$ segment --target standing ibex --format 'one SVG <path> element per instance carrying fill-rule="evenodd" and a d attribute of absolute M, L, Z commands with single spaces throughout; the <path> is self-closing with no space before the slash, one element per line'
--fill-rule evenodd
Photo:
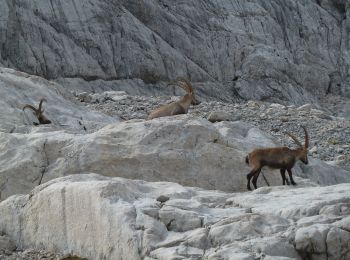
<path fill-rule="evenodd" d="M 47 101 L 43 97 L 40 101 L 38 109 L 37 109 L 31 105 L 27 104 L 23 107 L 23 111 L 27 108 L 29 108 L 33 110 L 39 122 L 39 124 L 50 124 L 52 122 L 44 116 L 44 110 L 42 108 L 42 103 Z M 38 123 L 35 123 L 34 121 L 34 125 L 38 125 Z"/>
<path fill-rule="evenodd" d="M 291 170 L 296 162 L 296 161 L 301 160 L 304 164 L 308 164 L 308 156 L 309 136 L 307 131 L 305 127 L 303 127 L 305 134 L 305 142 L 304 147 L 293 134 L 285 133 L 290 136 L 299 147 L 296 149 L 290 149 L 287 147 L 267 148 L 257 149 L 253 150 L 246 158 L 246 163 L 250 165 L 252 169 L 250 173 L 247 176 L 248 183 L 247 184 L 247 189 L 251 191 L 250 181 L 253 176 L 252 184 L 253 183 L 255 189 L 257 189 L 257 180 L 263 166 L 267 166 L 274 169 L 280 169 L 280 173 L 282 177 L 283 181 L 283 185 L 285 185 L 286 181 L 289 186 L 289 183 L 285 176 L 285 172 L 287 171 L 292 185 L 296 185 L 292 177 L 292 172 Z"/>
<path fill-rule="evenodd" d="M 191 83 L 187 80 L 183 78 L 178 78 L 177 80 L 169 83 L 168 85 L 175 85 L 180 87 L 184 89 L 187 93 L 184 97 L 181 98 L 181 100 L 168 104 L 162 106 L 154 110 L 149 114 L 148 119 L 149 120 L 155 118 L 167 116 L 169 116 L 188 113 L 188 109 L 190 105 L 191 104 L 196 105 L 200 104 L 200 102 L 196 100 Z"/>

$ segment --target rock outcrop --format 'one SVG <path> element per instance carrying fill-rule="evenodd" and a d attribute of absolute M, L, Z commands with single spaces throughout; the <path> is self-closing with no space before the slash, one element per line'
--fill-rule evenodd
<path fill-rule="evenodd" d="M 28 195 L 15 195 L 0 203 L 0 229 L 14 241 L 19 249 L 33 248 L 38 249 L 44 248 L 51 251 L 93 259 L 208 259 L 313 259 L 327 256 L 329 260 L 349 259 L 350 224 L 349 219 L 350 209 L 349 184 L 324 187 L 299 188 L 289 187 L 271 187 L 261 188 L 252 193 L 234 194 L 184 187 L 175 183 L 159 182 L 150 182 L 104 177 L 94 174 L 84 174 L 69 176 L 53 180 L 36 188 Z M 161 195 L 171 198 L 162 204 L 156 200 Z"/>
<path fill-rule="evenodd" d="M 63 130 L 75 133 L 81 133 L 92 132 L 110 123 L 119 122 L 118 116 L 112 117 L 99 113 L 87 109 L 74 103 L 75 99 L 71 92 L 62 85 L 46 80 L 42 78 L 13 70 L 12 69 L 0 68 L 0 105 L 1 109 L 0 114 L 0 132 L 11 133 L 26 133 L 33 132 Z M 43 104 L 45 114 L 53 123 L 40 127 L 33 128 L 33 122 L 39 122 L 33 114 L 31 110 L 27 110 L 23 111 L 22 109 L 25 104 L 29 104 L 37 107 L 41 98 L 45 98 L 48 102 Z"/>
<path fill-rule="evenodd" d="M 148 121 L 140 120 L 134 120 L 108 125 L 97 131 L 89 134 L 79 135 L 62 131 L 38 132 L 27 134 L 16 134 L 0 133 L 0 141 L 1 145 L 0 158 L 1 167 L 0 172 L 0 190 L 2 199 L 17 193 L 29 192 L 34 186 L 51 179 L 81 172 L 98 172 L 103 175 L 145 180 L 150 181 L 168 181 L 175 182 L 185 185 L 232 192 L 246 190 L 246 175 L 250 170 L 245 161 L 245 157 L 249 151 L 257 147 L 277 146 L 273 138 L 258 129 L 239 121 L 233 122 L 222 122 L 213 124 L 206 120 L 186 115 L 167 117 Z M 328 165 L 319 160 L 310 158 L 310 165 L 295 168 L 294 173 L 322 185 L 336 184 L 350 181 L 350 173 L 337 167 Z M 271 185 L 281 185 L 282 180 L 278 171 L 263 170 Z M 258 186 L 266 185 L 260 177 Z"/>
<path fill-rule="evenodd" d="M 98 172 L 102 175 L 152 181 L 171 181 L 185 185 L 225 191 L 242 191 L 246 189 L 246 175 L 249 171 L 244 159 L 247 153 L 257 147 L 275 146 L 279 144 L 273 137 L 250 125 L 240 121 L 228 121 L 212 124 L 208 120 L 192 115 L 183 115 L 152 120 L 132 120 L 120 122 L 117 116 L 112 117 L 91 111 L 86 107 L 79 106 L 72 101 L 76 100 L 60 85 L 37 77 L 7 69 L 0 69 L 0 94 L 4 97 L 1 101 L 4 108 L 0 112 L 0 124 L 2 132 L 0 132 L 0 199 L 2 200 L 13 194 L 26 193 L 36 186 L 51 179 L 81 172 Z M 335 184 L 350 181 L 350 173 L 317 160 L 310 159 L 312 165 L 295 168 L 295 174 L 321 185 Z M 45 106 L 45 114 L 53 121 L 51 125 L 34 126 L 21 109 L 25 103 L 35 104 L 40 97 L 44 97 L 49 101 Z M 263 171 L 271 185 L 281 185 L 281 178 L 279 172 Z M 123 100 L 123 93 L 114 93 L 111 99 Z M 266 185 L 261 177 L 258 186 Z M 103 95 L 96 95 L 100 100 Z"/>
<path fill-rule="evenodd" d="M 98 91 L 104 89 L 126 90 L 131 94 L 169 93 L 161 82 L 180 76 L 190 76 L 198 90 L 200 96 L 218 100 L 255 99 L 301 104 L 309 102 L 317 103 L 317 98 L 329 93 L 350 96 L 349 79 L 349 47 L 347 43 L 349 36 L 349 7 L 346 1 L 332 0 L 315 1 L 311 0 L 283 1 L 278 0 L 260 1 L 197 1 L 175 2 L 171 0 L 155 1 L 138 1 L 134 0 L 120 1 L 101 0 L 77 1 L 57 1 L 49 2 L 42 0 L 30 1 L 20 0 L 14 1 L 0 0 L 0 64 L 50 79 L 57 79 L 72 87 Z"/>
<path fill-rule="evenodd" d="M 329 163 L 336 164 L 346 169 L 350 170 L 350 112 L 346 118 L 332 115 L 328 109 L 330 107 L 323 107 L 322 110 L 315 108 L 314 104 L 305 104 L 299 107 L 293 105 L 285 106 L 280 104 L 251 100 L 247 102 L 231 103 L 215 101 L 203 101 L 198 105 L 190 107 L 189 114 L 198 117 L 205 118 L 212 122 L 221 121 L 242 121 L 253 125 L 277 138 L 277 140 L 285 145 L 289 146 L 293 145 L 292 140 L 284 132 L 295 133 L 302 141 L 304 134 L 300 126 L 301 125 L 305 126 L 308 130 L 311 139 L 310 148 L 310 156 L 321 159 Z M 179 99 L 179 97 L 171 96 L 152 97 L 127 95 L 124 91 L 108 91 L 106 92 L 91 94 L 85 92 L 76 94 L 76 99 L 88 108 L 108 115 L 122 118 L 124 120 L 147 118 L 150 112 L 160 106 Z"/>

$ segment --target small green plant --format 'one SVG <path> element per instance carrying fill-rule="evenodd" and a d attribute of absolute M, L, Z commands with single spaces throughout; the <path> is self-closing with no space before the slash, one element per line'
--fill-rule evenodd
<path fill-rule="evenodd" d="M 336 139 L 332 138 L 333 139 L 329 139 L 328 142 L 329 144 L 334 145 L 340 144 L 340 141 Z"/>

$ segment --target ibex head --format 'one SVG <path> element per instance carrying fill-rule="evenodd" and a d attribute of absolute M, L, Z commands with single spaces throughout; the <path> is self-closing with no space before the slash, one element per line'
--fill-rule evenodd
<path fill-rule="evenodd" d="M 51 122 L 50 120 L 46 118 L 47 117 L 43 114 L 44 112 L 44 110 L 42 108 L 42 103 L 47 101 L 43 97 L 40 101 L 38 109 L 37 109 L 31 105 L 27 104 L 23 107 L 23 111 L 27 108 L 32 109 L 34 112 L 39 122 L 39 124 L 50 124 Z M 33 123 L 36 124 L 37 126 L 37 123 Z"/>
<path fill-rule="evenodd" d="M 298 145 L 298 150 L 297 148 L 298 153 L 297 158 L 302 161 L 304 164 L 308 164 L 308 154 L 309 140 L 309 136 L 307 130 L 304 126 L 301 127 L 303 128 L 305 135 L 305 142 L 303 146 L 299 141 L 293 134 L 286 132 L 286 134 L 292 138 L 294 142 Z"/>
<path fill-rule="evenodd" d="M 191 104 L 194 105 L 199 105 L 200 103 L 201 102 L 197 100 L 193 91 L 193 87 L 192 85 L 187 79 L 179 77 L 174 81 L 171 82 L 167 85 L 175 85 L 180 87 L 186 91 L 188 93 L 184 96 L 191 100 Z"/>

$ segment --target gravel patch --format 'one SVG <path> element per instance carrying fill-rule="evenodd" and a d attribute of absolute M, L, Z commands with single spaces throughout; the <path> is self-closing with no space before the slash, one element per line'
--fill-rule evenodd
<path fill-rule="evenodd" d="M 283 145 L 294 146 L 293 142 L 284 132 L 289 132 L 298 136 L 302 143 L 304 140 L 304 135 L 300 126 L 302 125 L 307 127 L 310 137 L 310 156 L 335 164 L 345 169 L 350 170 L 350 119 L 348 118 L 334 116 L 330 109 L 320 110 L 314 108 L 312 104 L 308 104 L 298 107 L 293 105 L 289 106 L 259 101 L 252 101 L 237 103 L 228 103 L 214 101 L 210 102 L 203 102 L 199 105 L 190 107 L 189 113 L 199 117 L 208 118 L 212 121 L 227 120 L 235 121 L 239 120 L 250 123 L 271 134 L 278 138 Z M 111 91 L 98 94 L 92 94 L 84 93 L 76 94 L 76 98 L 84 105 L 92 109 L 115 117 L 119 117 L 125 120 L 136 119 L 146 119 L 150 111 L 162 105 L 178 100 L 180 97 L 168 96 L 153 97 L 139 96 L 131 96 L 122 91 Z"/>

